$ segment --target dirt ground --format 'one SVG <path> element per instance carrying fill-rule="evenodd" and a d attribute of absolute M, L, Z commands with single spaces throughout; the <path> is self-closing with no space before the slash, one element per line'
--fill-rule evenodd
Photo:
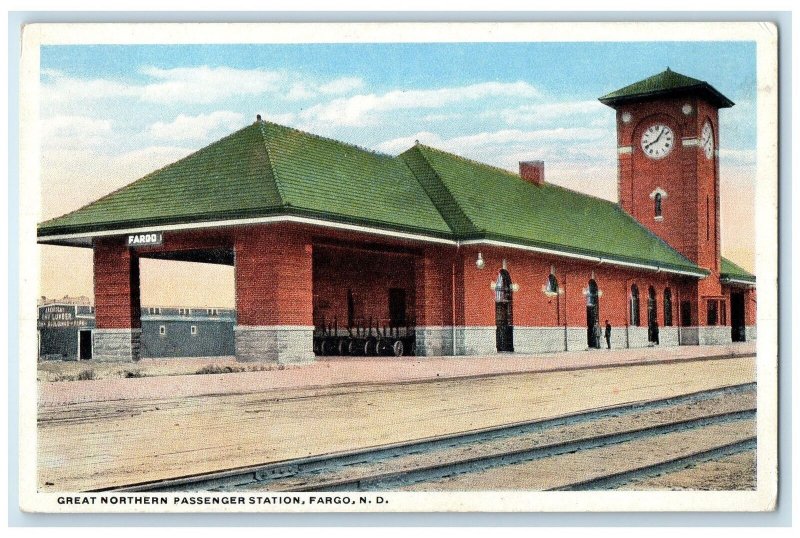
<path fill-rule="evenodd" d="M 76 403 L 40 406 L 38 422 L 38 484 L 41 491 L 77 491 L 128 484 L 391 443 L 515 422 L 547 418 L 594 408 L 665 397 L 755 380 L 755 358 L 742 358 L 519 374 L 418 383 L 403 383 L 274 390 L 254 393 L 191 397 L 164 393 L 158 397 L 123 400 L 84 402 L 75 394 Z M 63 383 L 77 389 L 90 383 Z M 157 378 L 125 380 L 152 383 Z"/>
<path fill-rule="evenodd" d="M 756 405 L 756 394 L 754 390 L 742 393 L 726 394 L 715 398 L 677 405 L 627 413 L 617 413 L 589 421 L 581 421 L 529 432 L 524 434 L 487 440 L 481 442 L 441 448 L 435 451 L 407 454 L 376 462 L 348 465 L 319 476 L 302 476 L 276 480 L 266 484 L 253 484 L 240 489 L 257 490 L 292 490 L 310 483 L 321 483 L 356 479 L 363 476 L 401 472 L 411 469 L 460 461 L 465 459 L 524 450 L 603 435 L 613 434 L 632 430 L 669 424 L 724 413 L 754 409 Z M 436 485 L 420 484 L 418 490 L 437 491 Z M 505 489 L 526 489 L 516 485 L 512 480 Z M 707 437 L 709 430 L 696 430 L 697 435 Z M 464 484 L 453 478 L 453 483 L 459 483 L 462 488 Z M 625 460 L 635 466 L 635 460 Z M 475 485 L 476 481 L 470 481 L 470 485 Z M 512 470 L 517 466 L 507 468 Z"/>
<path fill-rule="evenodd" d="M 714 461 L 704 462 L 682 470 L 632 482 L 615 489 L 624 490 L 635 490 L 639 491 L 650 490 L 719 490 L 728 491 L 756 489 L 756 451 L 747 451 Z"/>
<path fill-rule="evenodd" d="M 566 454 L 498 468 L 476 473 L 465 474 L 404 488 L 405 491 L 417 491 L 544 490 L 567 486 L 578 482 L 657 463 L 729 443 L 743 440 L 755 434 L 755 421 L 750 420 L 711 425 L 697 430 L 680 431 L 603 447 Z M 696 485 L 704 478 L 709 478 L 710 474 L 693 476 L 694 472 L 688 472 L 684 483 L 690 482 Z M 727 482 L 715 478 L 699 489 L 716 489 Z M 629 489 L 652 489 L 642 486 Z"/>
<path fill-rule="evenodd" d="M 226 357 L 161 359 L 144 359 L 134 363 L 82 361 L 42 361 L 37 364 L 37 382 L 54 382 L 117 379 L 127 379 L 145 377 L 231 373 L 282 370 L 296 368 L 288 365 L 252 364 L 237 362 L 234 356 Z"/>

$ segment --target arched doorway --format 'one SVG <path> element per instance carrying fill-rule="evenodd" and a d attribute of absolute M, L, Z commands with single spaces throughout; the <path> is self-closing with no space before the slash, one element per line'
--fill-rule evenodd
<path fill-rule="evenodd" d="M 600 337 L 596 327 L 599 322 L 599 296 L 598 287 L 594 279 L 590 279 L 588 284 L 586 312 L 587 320 L 587 344 L 589 348 L 600 348 Z"/>
<path fill-rule="evenodd" d="M 650 286 L 648 290 L 648 302 L 647 306 L 648 316 L 648 341 L 655 344 L 659 344 L 659 332 L 657 312 L 657 307 L 656 292 L 653 286 Z"/>
<path fill-rule="evenodd" d="M 496 327 L 496 346 L 498 352 L 514 352 L 513 339 L 513 298 L 512 283 L 510 275 L 506 269 L 501 269 L 498 275 L 495 285 Z"/>

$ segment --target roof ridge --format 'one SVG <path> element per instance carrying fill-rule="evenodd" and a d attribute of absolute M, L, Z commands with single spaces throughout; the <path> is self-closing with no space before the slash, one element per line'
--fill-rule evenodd
<path fill-rule="evenodd" d="M 435 168 L 418 148 L 418 144 L 399 155 L 397 158 L 402 161 L 422 188 L 425 194 L 452 232 L 457 236 L 461 234 L 461 228 L 466 228 L 463 232 L 486 232 L 480 228 L 470 219 L 446 184 L 441 178 Z M 412 152 L 417 153 L 424 163 L 425 167 L 442 191 L 440 195 L 447 199 L 441 199 L 431 192 L 431 186 L 419 176 L 409 164 L 408 159 Z M 449 212 L 443 205 L 451 206 Z M 458 226 L 459 230 L 453 229 Z"/>
<path fill-rule="evenodd" d="M 324 141 L 333 143 L 340 146 L 344 146 L 353 148 L 363 152 L 371 154 L 381 158 L 394 159 L 396 156 L 385 153 L 353 143 L 343 141 L 309 132 L 298 128 L 273 122 L 266 120 L 260 120 L 265 124 L 292 131 L 313 138 Z"/>
<path fill-rule="evenodd" d="M 431 146 L 420 143 L 416 143 L 414 147 L 420 147 L 451 156 L 462 161 L 498 171 L 519 179 L 523 181 L 519 174 L 495 165 L 493 165 L 479 161 Z"/>
<path fill-rule="evenodd" d="M 527 184 L 534 185 L 534 184 L 522 178 L 519 174 L 498 166 L 493 165 L 479 161 L 437 148 L 420 143 L 415 146 L 418 146 L 451 156 L 468 163 L 477 165 L 504 173 Z M 607 199 L 580 191 L 561 185 L 553 183 L 545 182 L 540 187 L 550 187 L 564 190 L 577 195 L 594 199 L 613 205 L 617 205 L 617 203 Z"/>
<path fill-rule="evenodd" d="M 236 131 L 235 131 L 224 137 L 214 141 L 207 145 L 202 147 L 175 161 L 167 164 L 148 173 L 130 183 L 128 183 L 76 209 L 36 224 L 38 228 L 52 221 L 64 218 L 72 215 L 121 192 L 143 182 L 159 172 L 177 165 L 189 159 L 195 155 L 209 148 L 217 145 L 233 137 L 251 127 L 253 125 L 248 125 Z"/>
<path fill-rule="evenodd" d="M 278 177 L 277 172 L 273 164 L 269 142 L 270 137 L 267 134 L 265 130 L 266 122 L 262 120 L 258 120 L 259 126 L 259 131 L 262 135 L 262 139 L 266 154 L 268 166 L 279 197 L 284 207 L 292 205 L 286 198 L 284 194 L 280 179 Z"/>

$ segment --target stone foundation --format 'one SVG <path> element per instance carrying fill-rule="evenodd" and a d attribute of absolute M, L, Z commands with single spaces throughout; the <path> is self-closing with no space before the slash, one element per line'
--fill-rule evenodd
<path fill-rule="evenodd" d="M 659 338 L 661 347 L 669 347 L 676 346 L 680 345 L 679 338 L 679 332 L 677 327 L 671 326 L 673 327 L 659 327 Z"/>
<path fill-rule="evenodd" d="M 288 364 L 309 363 L 315 360 L 313 349 L 313 326 L 235 326 L 234 332 L 236 359 L 243 362 L 266 362 L 280 364 Z"/>
<path fill-rule="evenodd" d="M 648 340 L 648 328 L 639 326 L 630 326 L 625 329 L 627 332 L 627 347 L 632 348 L 640 348 L 647 347 L 651 344 Z"/>
<path fill-rule="evenodd" d="M 757 335 L 756 326 L 746 326 L 746 341 L 754 341 L 757 339 Z"/>
<path fill-rule="evenodd" d="M 453 355 L 453 329 L 449 326 L 424 326 L 415 328 L 416 342 L 416 356 L 440 356 Z"/>
<path fill-rule="evenodd" d="M 455 333 L 455 350 L 457 355 L 488 355 L 497 353 L 496 344 L 496 327 L 457 327 Z"/>
<path fill-rule="evenodd" d="M 708 345 L 729 344 L 732 342 L 730 326 L 713 326 L 709 327 L 698 327 L 698 341 L 700 345 Z"/>
<path fill-rule="evenodd" d="M 93 329 L 93 360 L 104 362 L 134 362 L 140 360 L 141 329 Z"/>

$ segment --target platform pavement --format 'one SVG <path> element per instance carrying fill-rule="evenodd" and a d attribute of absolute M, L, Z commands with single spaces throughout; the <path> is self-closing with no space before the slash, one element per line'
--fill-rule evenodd
<path fill-rule="evenodd" d="M 50 406 L 84 402 L 206 396 L 213 395 L 254 393 L 275 390 L 305 389 L 325 386 L 398 383 L 476 377 L 529 372 L 543 372 L 694 360 L 709 358 L 721 359 L 755 354 L 755 342 L 708 346 L 653 347 L 632 349 L 578 351 L 531 355 L 511 354 L 459 357 L 320 357 L 312 364 L 280 370 L 221 374 L 187 375 L 39 383 L 39 406 Z M 206 365 L 210 362 L 206 359 L 200 364 Z"/>

